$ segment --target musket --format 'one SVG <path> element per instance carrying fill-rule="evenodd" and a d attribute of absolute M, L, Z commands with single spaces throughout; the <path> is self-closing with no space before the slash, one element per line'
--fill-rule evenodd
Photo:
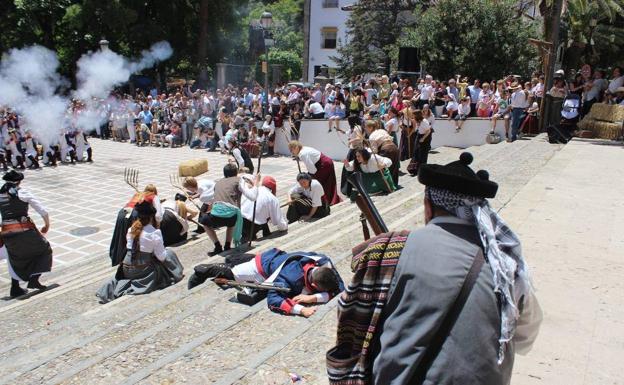
<path fill-rule="evenodd" d="M 249 247 L 251 248 L 252 244 L 252 240 L 254 236 L 255 232 L 255 224 L 256 212 L 258 196 L 257 196 L 255 202 L 254 200 L 253 208 L 253 212 L 251 224 L 250 228 L 249 241 Z M 256 170 L 257 175 L 260 174 L 262 155 L 264 151 L 265 141 L 263 141 L 261 147 L 260 153 L 259 154 L 258 159 L 257 172 Z M 261 186 L 256 186 L 257 190 Z"/>
<path fill-rule="evenodd" d="M 224 286 L 228 286 L 233 287 L 239 289 L 245 288 L 249 288 L 259 290 L 274 290 L 279 292 L 288 293 L 292 290 L 287 287 L 277 286 L 271 283 L 259 283 L 245 282 L 241 282 L 230 280 L 223 278 L 214 278 L 213 280 L 217 285 Z"/>
<path fill-rule="evenodd" d="M 362 175 L 357 171 L 348 176 L 347 180 L 359 193 L 355 199 L 356 204 L 370 225 L 375 235 L 388 232 L 389 231 L 383 219 L 362 184 Z M 363 228 L 364 238 L 368 239 L 367 229 Z M 363 227 L 365 224 L 363 221 Z"/>
<path fill-rule="evenodd" d="M 302 171 L 301 172 L 300 160 L 298 156 L 295 156 L 294 159 L 296 160 L 299 173 L 300 175 Z"/>

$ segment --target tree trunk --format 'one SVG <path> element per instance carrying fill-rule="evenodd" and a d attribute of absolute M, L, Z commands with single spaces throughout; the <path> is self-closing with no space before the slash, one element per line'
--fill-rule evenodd
<path fill-rule="evenodd" d="M 197 81 L 197 87 L 204 89 L 206 88 L 208 81 L 208 77 L 206 64 L 208 41 L 208 32 L 209 10 L 209 4 L 210 0 L 201 0 L 199 11 L 199 19 L 200 27 L 198 41 L 197 61 L 200 70 Z"/>

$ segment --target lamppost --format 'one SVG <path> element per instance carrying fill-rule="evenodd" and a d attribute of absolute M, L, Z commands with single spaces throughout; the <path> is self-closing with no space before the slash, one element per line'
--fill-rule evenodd
<path fill-rule="evenodd" d="M 109 47 L 109 41 L 104 38 L 101 38 L 103 39 L 99 41 L 100 48 L 102 52 L 108 51 Z"/>
<path fill-rule="evenodd" d="M 269 60 L 269 48 L 273 45 L 273 41 L 270 29 L 272 27 L 273 21 L 272 14 L 266 10 L 262 15 L 260 21 L 263 30 L 263 34 L 264 42 L 266 63 L 265 74 L 265 115 L 269 113 L 269 67 L 270 69 Z"/>
<path fill-rule="evenodd" d="M 594 55 L 594 46 L 593 35 L 595 30 L 597 26 L 597 19 L 595 18 L 591 18 L 589 22 L 589 28 L 590 30 L 588 38 L 589 53 L 589 57 L 585 59 L 591 63 L 593 59 Z"/>

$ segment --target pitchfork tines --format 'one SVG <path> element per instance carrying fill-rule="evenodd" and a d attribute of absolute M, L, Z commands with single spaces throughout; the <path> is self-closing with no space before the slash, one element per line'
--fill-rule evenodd
<path fill-rule="evenodd" d="M 127 184 L 133 188 L 136 192 L 140 192 L 138 187 L 139 185 L 139 171 L 138 169 L 130 168 L 125 168 L 124 171 L 124 179 Z"/>
<path fill-rule="evenodd" d="M 193 199 L 188 193 L 181 183 L 179 175 L 175 174 L 170 174 L 170 184 L 175 188 L 181 191 L 188 200 L 189 201 L 197 208 L 201 211 L 200 207 Z"/>
<path fill-rule="evenodd" d="M 170 174 L 170 184 L 174 187 L 178 189 L 184 190 L 184 189 L 180 180 L 180 177 L 176 174 Z"/>

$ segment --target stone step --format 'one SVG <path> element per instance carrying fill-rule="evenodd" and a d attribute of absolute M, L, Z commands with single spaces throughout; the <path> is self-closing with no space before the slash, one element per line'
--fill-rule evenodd
<path fill-rule="evenodd" d="M 94 358 L 92 358 L 85 364 L 76 364 L 76 359 L 74 358 L 70 360 L 72 364 L 72 369 L 66 369 L 59 371 L 65 374 L 69 373 L 73 373 L 72 370 L 76 370 L 76 368 L 82 368 L 91 364 Z M 125 349 L 127 345 L 123 345 L 118 349 L 109 349 L 106 354 L 95 355 L 103 359 L 109 357 L 109 355 L 112 355 L 120 349 Z M 28 376 L 33 375 L 37 375 L 37 370 L 34 370 L 30 367 L 34 366 L 32 364 L 27 368 L 31 371 L 24 380 L 27 381 Z M 219 304 L 219 308 L 222 309 L 224 305 L 229 307 L 227 300 L 225 304 Z M 32 349 L 29 350 L 28 356 L 32 358 Z M 94 353 L 91 352 L 86 356 L 93 357 Z M 139 330 L 143 330 L 145 329 L 138 324 Z M 55 365 L 55 363 L 46 363 L 46 369 L 49 364 Z M 141 334 L 141 336 L 146 335 L 153 335 L 150 333 L 145 332 L 148 334 Z M 179 303 L 174 306 L 179 306 L 183 305 L 183 303 Z M 96 342 L 94 345 L 98 347 L 101 345 Z M 159 328 L 163 325 L 159 325 L 157 330 L 162 330 Z M 121 340 L 126 341 L 126 339 L 124 338 Z M 138 323 L 142 324 L 142 320 Z M 319 249 L 316 246 L 315 249 Z M 343 238 L 341 237 L 335 237 L 338 238 Z M 359 236 L 355 236 L 356 238 Z M 353 233 L 352 231 L 349 232 Z M 326 240 L 326 238 L 323 239 Z M 149 296 L 144 296 L 147 297 Z M 262 308 L 258 309 L 259 310 Z M 169 313 L 171 312 L 166 312 Z M 189 322 L 191 321 L 186 321 Z M 131 335 L 133 334 L 128 334 Z M 67 350 L 69 349 L 64 349 Z"/>
<path fill-rule="evenodd" d="M 346 245 L 350 245 L 349 247 L 361 241 L 361 236 L 358 232 L 359 227 L 359 223 L 354 223 L 356 224 L 352 225 L 343 232 L 345 232 L 344 236 L 340 233 L 336 234 L 339 236 L 329 237 L 331 238 L 335 238 L 335 240 L 329 239 L 329 242 L 339 242 L 335 251 L 336 253 L 340 250 L 344 251 Z M 109 305 L 104 305 L 106 306 L 100 308 L 103 310 L 92 311 L 88 311 L 84 314 L 90 316 L 94 314 L 107 313 L 111 312 L 112 315 L 109 318 L 109 320 L 112 320 L 119 316 L 119 309 L 112 310 L 115 308 L 120 306 L 113 306 L 117 304 L 122 305 L 127 301 L 121 300 L 115 301 Z M 190 317 L 196 317 L 195 312 L 189 312 L 189 308 L 184 310 L 184 306 L 188 306 L 188 301 L 192 302 L 191 299 L 186 299 L 184 294 L 182 294 L 182 299 L 176 298 L 179 302 L 177 309 L 182 308 L 176 312 L 185 316 L 179 319 L 177 317 L 176 320 L 189 319 L 193 319 Z M 407 216 L 404 215 L 406 211 L 402 208 L 404 202 L 400 202 L 400 203 L 395 206 L 390 210 L 385 209 L 381 209 L 383 212 L 390 215 L 389 218 L 398 218 L 403 219 Z M 100 352 L 99 355 L 90 354 L 87 356 L 92 357 L 100 357 L 102 361 L 106 359 L 108 363 L 107 358 L 118 353 L 115 352 L 122 351 L 126 351 L 124 350 L 130 346 L 122 345 L 121 344 L 122 348 L 116 347 L 118 348 L 109 349 L 109 352 L 105 354 Z M 154 302 L 158 302 L 160 299 L 160 297 L 164 297 L 166 292 L 167 295 L 171 295 L 171 291 L 173 291 L 169 289 L 174 289 L 179 287 L 183 282 L 173 287 L 156 293 L 151 294 L 148 296 L 143 296 L 146 300 L 151 298 Z M 207 334 L 203 333 L 205 334 L 199 337 L 184 345 L 187 349 L 190 346 L 200 345 L 203 344 L 202 339 L 209 338 Z M 171 310 L 168 306 L 161 303 L 160 304 L 156 304 L 156 306 L 161 306 L 156 308 L 154 315 L 157 316 L 162 316 L 159 310 L 163 311 L 164 308 Z M 91 361 L 84 361 L 75 366 L 77 368 L 86 368 L 95 363 L 92 358 Z M 224 309 L 232 305 L 228 305 L 227 298 L 229 298 L 228 296 L 224 296 L 224 298 L 219 298 L 225 303 L 219 303 L 219 309 Z M 153 333 L 148 333 L 148 331 L 153 329 L 149 329 L 144 332 L 146 333 L 139 335 L 146 338 L 165 329 L 158 329 Z M 396 200 L 398 195 L 401 191 L 409 191 L 405 189 L 393 194 L 392 194 L 387 197 L 375 197 L 378 198 L 382 198 L 380 201 L 383 201 L 383 198 L 388 198 L 388 199 L 394 197 L 393 199 Z M 167 363 L 166 361 L 170 360 L 174 356 L 169 355 L 169 359 L 165 359 L 165 357 L 161 357 L 156 361 L 163 365 Z M 311 244 L 309 240 L 306 242 L 301 241 L 301 246 L 300 247 L 309 249 L 312 244 Z M 318 237 L 321 242 L 328 244 L 328 238 L 323 236 L 321 233 Z M 88 325 L 88 319 L 76 319 L 77 324 L 80 322 L 87 322 Z M 325 250 L 327 248 L 322 247 L 322 244 L 318 243 L 316 244 L 320 247 L 313 249 Z M 137 301 L 140 298 L 131 298 L 133 305 L 137 305 Z M 50 378 L 50 374 L 45 372 L 47 374 L 41 376 L 40 378 Z M 60 370 L 59 373 L 74 373 L 72 372 L 68 372 L 66 368 L 65 370 Z M 234 304 L 235 309 L 240 309 L 241 306 L 237 304 Z M 278 319 L 286 319 L 293 320 L 289 317 L 281 317 Z M 298 243 L 295 240 L 290 243 L 294 246 Z M 90 345 L 96 345 L 101 342 L 99 342 L 94 339 L 94 344 Z M 214 297 L 214 290 L 211 290 L 211 298 Z M 166 304 L 174 305 L 172 301 L 167 301 Z M 344 244 L 348 237 L 351 242 Z M 106 336 L 104 336 L 103 341 L 104 345 L 106 342 Z M 8 377 L 3 377 L 3 381 L 0 382 L 6 382 L 5 378 L 10 378 Z M 77 360 L 73 359 L 69 361 L 73 363 Z M 50 362 L 51 366 L 54 368 L 54 363 Z M 415 203 L 412 204 L 407 206 L 413 206 L 417 204 Z M 119 325 L 114 331 L 120 329 Z M 58 381 L 62 379 L 61 377 L 57 377 Z M 410 199 L 408 198 L 405 202 L 406 204 Z M 132 314 L 138 314 L 134 310 Z M 140 317 L 135 319 L 141 319 L 146 317 Z M 31 371 L 36 369 L 36 367 L 28 370 L 32 370 Z M 11 379 L 17 378 L 14 375 Z M 39 365 L 38 366 L 43 369 L 43 366 Z M 264 308 L 262 305 L 259 310 Z M 411 200 L 414 201 L 413 197 L 412 195 Z M 203 290 L 207 290 L 199 288 L 197 289 Z M 51 346 L 51 344 L 47 344 L 45 345 Z M 123 306 L 120 307 L 125 309 L 125 307 Z M 46 369 L 48 366 L 46 362 Z M 153 370 L 155 368 L 151 367 L 153 368 L 149 370 Z M 34 376 L 38 374 L 33 373 Z M 127 323 L 133 322 L 132 320 Z M 327 231 L 328 234 L 331 231 Z M 191 293 L 195 293 L 192 290 Z M 177 314 L 174 311 L 173 314 Z M 70 326 L 69 324 L 64 326 Z M 171 337 L 175 337 L 175 333 L 174 335 Z M 12 353 L 16 353 L 14 350 Z M 43 350 L 42 353 L 46 353 Z M 60 357 L 61 360 L 64 357 Z M 52 374 L 54 375 L 59 375 L 58 374 Z M 335 253 L 331 255 L 336 255 Z M 198 305 L 194 307 L 199 307 Z M 186 322 L 191 322 L 190 320 Z M 104 324 L 100 326 L 105 326 Z M 13 368 L 9 370 L 14 370 Z M 57 380 L 53 382 L 58 382 Z M 117 336 L 117 333 L 114 334 Z M 127 317 L 127 313 L 125 316 Z M 200 343 L 196 341 L 202 342 Z M 52 373 L 54 369 L 52 369 Z M 383 205 L 380 206 L 384 207 Z M 137 322 L 141 323 L 140 321 Z M 93 338 L 93 336 L 90 337 Z M 196 339 L 199 338 L 199 340 Z M 127 343 L 127 341 L 124 342 Z M 72 346 L 69 347 L 72 348 Z"/>

